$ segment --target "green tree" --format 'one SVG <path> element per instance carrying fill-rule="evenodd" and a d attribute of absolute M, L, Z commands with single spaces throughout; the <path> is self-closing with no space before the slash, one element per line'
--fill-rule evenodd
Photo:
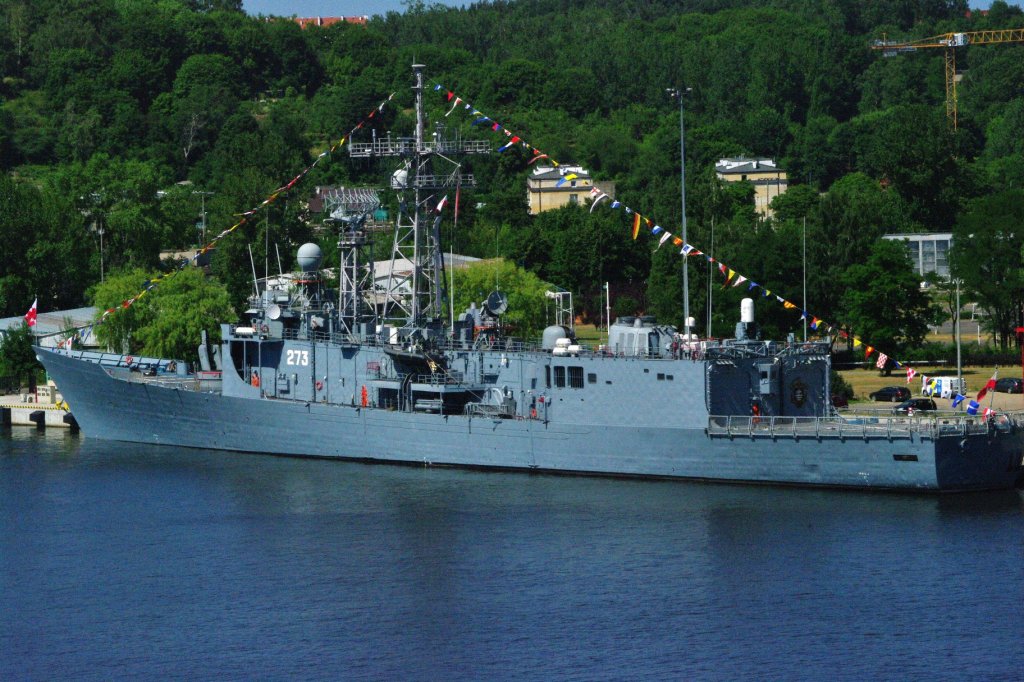
<path fill-rule="evenodd" d="M 453 271 L 454 285 L 454 298 L 456 314 L 466 309 L 474 302 L 479 307 L 491 291 L 498 290 L 507 294 L 509 301 L 508 311 L 502 316 L 502 320 L 512 334 L 519 338 L 530 339 L 538 337 L 544 328 L 554 320 L 545 312 L 548 301 L 544 293 L 551 287 L 534 274 L 504 260 L 494 260 L 475 263 L 465 268 L 458 268 Z"/>
<path fill-rule="evenodd" d="M 116 351 L 196 361 L 201 330 L 207 330 L 214 340 L 219 339 L 219 324 L 237 319 L 226 289 L 215 280 L 206 277 L 200 269 L 187 267 L 168 276 L 147 292 L 149 285 L 160 273 L 135 270 L 113 275 L 95 287 L 92 293 L 93 303 L 99 308 L 95 330 L 98 339 Z M 104 319 L 103 310 L 113 309 Z M 125 307 L 126 302 L 134 298 L 135 302 Z"/>
<path fill-rule="evenodd" d="M 863 342 L 891 355 L 921 344 L 928 332 L 928 324 L 936 317 L 937 312 L 926 292 L 921 289 L 918 277 L 903 245 L 891 240 L 878 240 L 872 247 L 866 263 L 852 265 L 839 280 L 844 292 L 841 299 L 843 320 L 858 338 Z"/>
<path fill-rule="evenodd" d="M 992 329 L 1004 350 L 1008 345 L 1017 325 L 1024 297 L 1024 265 L 1021 258 L 1024 245 L 1024 190 L 1008 190 L 995 195 L 974 200 L 958 219 L 953 231 L 953 240 L 950 253 L 951 269 L 954 275 L 964 280 L 965 290 L 971 292 L 985 310 Z"/>
<path fill-rule="evenodd" d="M 0 376 L 13 378 L 25 385 L 32 385 L 36 376 L 41 368 L 35 357 L 32 332 L 28 325 L 24 324 L 9 329 L 0 336 Z"/>

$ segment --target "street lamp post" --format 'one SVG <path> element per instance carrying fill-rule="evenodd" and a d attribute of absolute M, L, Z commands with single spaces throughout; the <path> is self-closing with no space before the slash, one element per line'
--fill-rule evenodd
<path fill-rule="evenodd" d="M 964 393 L 962 376 L 961 343 L 960 316 L 960 290 L 963 280 L 956 278 L 952 280 L 955 287 L 955 339 L 957 354 L 957 368 L 958 390 Z"/>
<path fill-rule="evenodd" d="M 212 196 L 214 192 L 195 190 L 191 193 L 194 195 L 200 195 L 201 199 L 201 246 L 206 244 L 206 221 L 205 200 L 207 196 Z"/>
<path fill-rule="evenodd" d="M 666 92 L 672 97 L 678 99 L 679 105 L 680 134 L 681 172 L 681 224 L 682 232 L 681 237 L 684 243 L 687 244 L 687 227 L 685 181 L 685 136 L 684 113 L 684 96 L 693 90 L 690 88 L 666 88 Z M 690 338 L 690 323 L 688 285 L 688 255 L 684 255 L 682 264 L 683 280 L 684 326 L 687 342 Z"/>

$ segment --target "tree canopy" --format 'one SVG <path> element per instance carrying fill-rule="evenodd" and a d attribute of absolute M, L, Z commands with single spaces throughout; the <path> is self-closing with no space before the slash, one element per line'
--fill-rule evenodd
<path fill-rule="evenodd" d="M 964 253 L 987 248 L 969 243 L 983 233 L 973 215 L 1024 183 L 1024 44 L 972 45 L 958 53 L 960 116 L 956 132 L 946 120 L 943 57 L 939 49 L 885 59 L 868 48 L 879 37 L 910 40 L 945 32 L 1024 27 L 1024 11 L 997 0 L 987 14 L 969 13 L 965 0 L 890 0 L 880 3 L 768 0 L 493 0 L 456 8 L 417 2 L 366 23 L 301 28 L 291 19 L 246 16 L 237 0 L 78 0 L 61 3 L 8 0 L 0 8 L 0 312 L 19 315 L 35 295 L 43 309 L 79 306 L 103 270 L 160 268 L 160 250 L 199 245 L 201 213 L 215 235 L 298 173 L 393 91 L 396 101 L 357 134 L 361 139 L 413 131 L 409 63 L 426 63 L 429 82 L 451 88 L 561 162 L 583 163 L 599 181 L 615 182 L 617 197 L 675 232 L 682 221 L 679 176 L 685 166 L 689 240 L 793 301 L 801 298 L 803 236 L 807 237 L 807 300 L 814 313 L 841 324 L 852 310 L 835 285 L 853 266 L 867 266 L 882 233 L 953 230 Z M 683 321 L 678 253 L 629 236 L 628 225 L 613 212 L 575 207 L 530 217 L 524 199 L 529 157 L 516 148 L 463 162 L 479 183 L 463 196 L 459 230 L 445 230 L 464 254 L 508 260 L 574 292 L 584 317 L 596 318 L 602 284 L 671 322 Z M 379 186 L 395 167 L 333 155 L 269 211 L 219 244 L 212 269 L 237 307 L 249 291 L 248 245 L 261 263 L 267 242 L 287 253 L 315 236 L 305 204 L 315 185 Z M 724 185 L 713 173 L 716 159 L 737 155 L 774 157 L 789 173 L 790 187 L 768 220 L 753 212 L 751 184 Z M 964 295 L 986 306 L 1001 338 L 1019 319 L 999 302 L 1019 298 L 1021 252 L 1010 243 L 998 288 L 969 272 L 981 259 L 953 258 L 953 271 L 965 281 Z M 427 97 L 428 114 L 447 134 L 473 138 L 492 134 L 441 98 Z M 690 269 L 690 314 L 703 321 L 719 275 L 696 261 Z M 730 330 L 741 291 L 730 289 L 712 298 L 713 331 Z M 765 329 L 784 334 L 800 322 L 765 299 Z M 679 108 L 664 89 L 683 86 L 693 90 L 685 101 L 686 159 L 679 156 Z"/>

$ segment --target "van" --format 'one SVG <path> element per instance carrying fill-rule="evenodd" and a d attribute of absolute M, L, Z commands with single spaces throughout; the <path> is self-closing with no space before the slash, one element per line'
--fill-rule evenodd
<path fill-rule="evenodd" d="M 958 394 L 966 394 L 967 391 L 965 379 L 954 377 L 929 377 L 927 381 L 922 381 L 921 395 L 934 397 L 951 398 Z"/>

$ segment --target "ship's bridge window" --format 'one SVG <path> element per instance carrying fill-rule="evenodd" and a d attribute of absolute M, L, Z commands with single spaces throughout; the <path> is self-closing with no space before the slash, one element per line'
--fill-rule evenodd
<path fill-rule="evenodd" d="M 596 384 L 597 382 L 597 378 L 596 373 L 588 373 L 587 375 L 587 379 L 588 383 L 592 384 Z"/>
<path fill-rule="evenodd" d="M 554 366 L 554 381 L 556 387 L 566 387 L 566 378 L 565 367 L 561 366 Z"/>
<path fill-rule="evenodd" d="M 583 367 L 579 366 L 570 366 L 568 369 L 569 387 L 579 389 L 584 388 L 584 374 Z"/>
<path fill-rule="evenodd" d="M 551 388 L 551 366 L 545 366 L 545 383 L 547 388 Z"/>

